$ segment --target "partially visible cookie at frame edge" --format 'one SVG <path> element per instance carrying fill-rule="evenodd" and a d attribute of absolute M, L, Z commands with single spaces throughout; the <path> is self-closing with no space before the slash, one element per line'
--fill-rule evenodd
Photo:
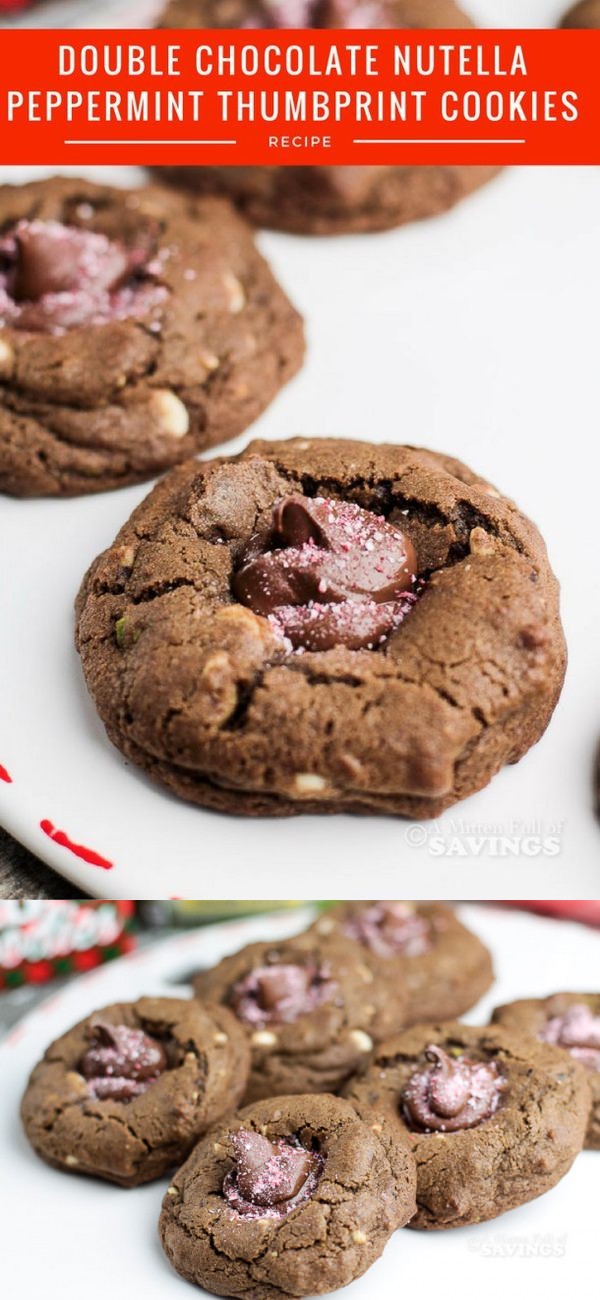
<path fill-rule="evenodd" d="M 349 1084 L 344 1094 L 355 1104 L 371 1106 L 383 1127 L 389 1125 L 410 1139 L 417 1163 L 417 1213 L 410 1226 L 421 1230 L 459 1227 L 492 1219 L 547 1192 L 568 1172 L 584 1141 L 591 1100 L 586 1070 L 561 1050 L 498 1026 L 479 1028 L 448 1022 L 413 1027 L 378 1048 L 365 1075 Z"/>
<path fill-rule="evenodd" d="M 503 764 L 516 762 L 543 734 L 561 691 L 566 659 L 557 585 L 539 532 L 513 504 L 457 460 L 425 450 L 329 439 L 293 439 L 280 443 L 253 442 L 240 457 L 187 465 L 172 472 L 151 494 L 87 573 L 77 603 L 77 639 L 87 686 L 112 742 L 151 777 L 193 802 L 225 812 L 252 815 L 353 811 L 430 818 L 486 785 Z M 407 569 L 416 568 L 415 583 L 394 601 L 347 600 L 328 606 L 318 574 L 288 567 L 298 548 L 269 553 L 274 526 L 305 529 L 323 538 L 322 514 L 342 516 L 324 529 L 358 538 L 349 560 L 369 582 L 368 554 L 397 557 L 399 589 L 410 586 Z M 294 584 L 290 607 L 262 617 L 240 599 L 259 606 L 261 574 L 282 579 L 282 563 Z M 333 548 L 338 600 L 344 591 L 343 558 Z M 350 636 L 362 619 L 375 627 L 374 639 Z M 238 601 L 234 591 L 241 571 L 245 580 Z M 301 596 L 304 581 L 317 600 Z"/>
<path fill-rule="evenodd" d="M 300 366 L 304 349 L 302 323 L 255 247 L 249 228 L 224 200 L 194 200 L 157 186 L 127 191 L 70 177 L 0 187 L 0 491 L 18 496 L 77 495 L 142 481 L 206 448 L 239 434 L 257 417 Z"/>
<path fill-rule="evenodd" d="M 237 1018 L 251 1045 L 252 1061 L 245 1101 L 281 1094 L 337 1091 L 350 1077 L 364 1068 L 374 1044 L 405 1024 L 406 996 L 401 980 L 391 989 L 367 953 L 356 955 L 355 945 L 340 940 L 330 941 L 310 932 L 282 943 L 255 943 L 224 959 L 215 967 L 198 973 L 192 982 L 200 999 L 225 1005 Z"/>
<path fill-rule="evenodd" d="M 392 1233 L 407 1223 L 415 1210 L 415 1164 L 411 1150 L 394 1132 L 382 1130 L 375 1117 L 366 1110 L 332 1096 L 312 1095 L 284 1097 L 262 1101 L 227 1118 L 199 1145 L 173 1179 L 164 1198 L 159 1228 L 163 1248 L 174 1268 L 189 1281 L 219 1296 L 252 1296 L 254 1300 L 275 1300 L 336 1291 L 364 1273 L 381 1254 Z"/>
<path fill-rule="evenodd" d="M 175 167 L 158 169 L 175 186 L 183 185 L 202 193 L 222 193 L 233 199 L 245 215 L 256 224 L 307 234 L 381 230 L 444 212 L 491 179 L 501 169 L 496 166 L 307 166 L 273 166 L 265 167 Z M 172 0 L 160 20 L 160 26 L 189 28 L 214 27 L 223 29 L 273 27 L 377 28 L 388 27 L 470 29 L 474 24 L 453 0 L 286 0 Z"/>
<path fill-rule="evenodd" d="M 91 1014 L 50 1045 L 41 1061 L 34 1068 L 22 1101 L 21 1115 L 26 1135 L 37 1154 L 57 1169 L 96 1176 L 128 1188 L 159 1178 L 183 1160 L 208 1127 L 240 1102 L 249 1069 L 249 1048 L 234 1016 L 225 1008 L 204 1006 L 194 999 L 143 998 L 134 1003 L 117 1003 Z"/>
<path fill-rule="evenodd" d="M 600 28 L 600 0 L 579 0 L 581 1 L 568 11 L 563 19 L 562 24 L 562 28 L 591 29 Z"/>
<path fill-rule="evenodd" d="M 462 924 L 453 910 L 441 902 L 373 901 L 345 902 L 326 911 L 310 929 L 317 934 L 353 940 L 379 964 L 384 978 L 392 989 L 400 981 L 405 988 L 408 1000 L 405 1018 L 406 1025 L 427 1021 L 455 1018 L 465 1013 L 483 996 L 493 982 L 492 956 L 479 938 Z"/>
<path fill-rule="evenodd" d="M 492 1022 L 524 1035 L 528 1034 L 539 1041 L 550 1042 L 567 1052 L 586 1069 L 592 1095 L 592 1107 L 585 1142 L 586 1147 L 600 1150 L 600 993 L 561 992 L 542 999 L 522 999 L 497 1007 L 492 1016 Z"/>

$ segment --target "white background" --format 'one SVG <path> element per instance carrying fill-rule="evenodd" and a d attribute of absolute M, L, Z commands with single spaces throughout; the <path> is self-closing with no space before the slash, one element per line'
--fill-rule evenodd
<path fill-rule="evenodd" d="M 240 449 L 251 436 L 338 435 L 421 444 L 459 456 L 513 497 L 541 528 L 563 588 L 563 614 L 571 656 L 566 688 L 547 736 L 521 763 L 442 819 L 441 825 L 414 828 L 394 819 L 342 817 L 248 822 L 199 811 L 154 788 L 108 744 L 87 698 L 72 642 L 72 602 L 85 567 L 112 539 L 148 487 L 66 502 L 0 500 L 0 760 L 13 772 L 13 786 L 0 785 L 0 820 L 41 856 L 92 892 L 121 897 L 216 896 L 252 893 L 259 898 L 285 893 L 362 894 L 367 862 L 370 892 L 437 896 L 578 897 L 597 894 L 600 831 L 593 815 L 592 766 L 600 731 L 598 532 L 598 335 L 600 170 L 591 168 L 513 168 L 446 217 L 377 236 L 314 240 L 263 233 L 260 244 L 307 321 L 309 351 L 305 369 L 254 427 L 229 448 Z M 471 7 L 486 22 L 552 23 L 559 7 L 545 0 L 511 5 L 488 2 Z M 45 817 L 117 864 L 111 873 L 83 867 L 38 830 Z M 90 169 L 89 173 L 125 183 L 143 181 L 142 171 Z M 29 172 L 4 172 L 4 180 L 34 175 Z"/>
<path fill-rule="evenodd" d="M 301 927 L 297 919 L 287 916 L 197 931 L 102 968 L 58 993 L 0 1042 L 2 1105 L 0 1109 L 0 1164 L 4 1194 L 2 1212 L 2 1295 L 72 1300 L 192 1300 L 205 1294 L 186 1285 L 171 1270 L 158 1244 L 156 1225 L 167 1179 L 130 1191 L 53 1171 L 34 1156 L 19 1127 L 18 1106 L 29 1072 L 50 1041 L 78 1019 L 117 999 L 134 999 L 143 993 L 175 995 L 189 991 L 170 982 L 255 938 L 276 938 Z M 566 1178 L 545 1196 L 486 1224 L 443 1232 L 396 1232 L 382 1257 L 364 1277 L 342 1293 L 347 1300 L 396 1300 L 407 1295 L 428 1300 L 445 1295 L 469 1300 L 525 1300 L 533 1295 L 558 1300 L 566 1295 L 586 1297 L 597 1291 L 598 1181 L 599 1152 L 583 1152 Z M 497 984 L 466 1020 L 485 1024 L 494 1005 L 525 995 L 545 995 L 562 987 L 584 990 L 597 986 L 599 934 L 576 925 L 468 906 L 460 914 L 493 950 Z"/>

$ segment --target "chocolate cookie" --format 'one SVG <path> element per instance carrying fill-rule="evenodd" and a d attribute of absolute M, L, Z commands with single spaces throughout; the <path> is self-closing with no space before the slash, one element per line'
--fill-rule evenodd
<path fill-rule="evenodd" d="M 195 1000 L 144 997 L 137 1002 L 116 1004 L 90 1015 L 50 1046 L 32 1074 L 22 1101 L 21 1113 L 26 1135 L 38 1155 L 58 1169 L 94 1175 L 128 1188 L 161 1176 L 187 1156 L 188 1152 L 209 1126 L 238 1103 L 245 1087 L 249 1063 L 248 1044 L 235 1018 L 226 1008 L 202 1006 Z"/>
<path fill-rule="evenodd" d="M 358 166 L 186 167 L 159 168 L 162 174 L 174 184 L 187 186 L 198 192 L 228 195 L 251 221 L 259 225 L 302 233 L 325 234 L 338 232 L 382 230 L 446 211 L 494 176 L 501 169 L 489 166 Z M 170 0 L 159 26 L 177 28 L 349 28 L 471 28 L 473 24 L 452 0 L 249 0 Z"/>
<path fill-rule="evenodd" d="M 502 1028 L 475 1028 L 451 1022 L 414 1027 L 379 1047 L 365 1076 L 350 1084 L 345 1093 L 354 1104 L 372 1106 L 383 1127 L 391 1127 L 410 1137 L 417 1162 L 417 1213 L 410 1226 L 425 1229 L 456 1227 L 491 1219 L 546 1192 L 565 1175 L 582 1146 L 590 1107 L 589 1085 L 583 1067 L 556 1048 Z"/>
<path fill-rule="evenodd" d="M 348 441 L 295 439 L 278 443 L 255 442 L 238 458 L 188 465 L 171 473 L 144 502 L 85 578 L 78 600 L 78 643 L 87 684 L 110 737 L 123 753 L 181 796 L 221 811 L 262 815 L 350 811 L 432 817 L 485 785 L 505 763 L 515 763 L 545 731 L 560 692 L 566 662 L 556 586 L 541 537 L 514 505 L 458 461 L 429 451 Z"/>
<path fill-rule="evenodd" d="M 600 1150 L 600 994 L 559 993 L 543 999 L 524 999 L 495 1008 L 491 1023 L 502 1025 L 523 1035 L 530 1035 L 539 1041 L 553 1044 L 565 1050 L 587 1070 L 592 1096 L 592 1107 L 585 1142 L 586 1147 Z"/>
<path fill-rule="evenodd" d="M 222 960 L 214 969 L 199 972 L 193 983 L 198 997 L 227 1006 L 244 1027 L 252 1047 L 252 1064 L 245 1101 L 282 1094 L 336 1091 L 352 1074 L 364 1067 L 374 1043 L 405 1024 L 406 997 L 401 981 L 391 991 L 367 953 L 357 955 L 354 944 L 321 939 L 312 932 L 279 944 L 255 943 Z"/>
<path fill-rule="evenodd" d="M 568 11 L 563 20 L 562 25 L 565 28 L 572 28 L 589 29 L 600 28 L 600 0 L 579 0 L 581 1 Z"/>
<path fill-rule="evenodd" d="M 406 989 L 408 1000 L 405 1016 L 405 1025 L 457 1017 L 470 1009 L 494 982 L 491 955 L 478 938 L 462 924 L 451 908 L 439 902 L 373 901 L 350 901 L 333 908 L 315 922 L 312 931 L 317 934 L 353 940 L 380 963 L 383 976 L 391 990 L 399 983 Z"/>
<path fill-rule="evenodd" d="M 141 481 L 201 450 L 237 435 L 255 419 L 298 368 L 303 356 L 302 323 L 256 249 L 247 226 L 224 201 L 185 199 L 157 186 L 129 192 L 76 179 L 55 179 L 0 190 L 0 491 L 20 496 L 69 495 L 103 490 Z"/>
<path fill-rule="evenodd" d="M 215 1294 L 264 1300 L 320 1294 L 341 1288 L 364 1273 L 381 1254 L 391 1234 L 410 1220 L 415 1208 L 415 1167 L 411 1149 L 389 1129 L 383 1130 L 373 1115 L 335 1097 L 314 1095 L 284 1097 L 260 1102 L 230 1117 L 198 1145 L 165 1194 L 160 1222 L 161 1242 L 172 1265 L 183 1277 Z"/>

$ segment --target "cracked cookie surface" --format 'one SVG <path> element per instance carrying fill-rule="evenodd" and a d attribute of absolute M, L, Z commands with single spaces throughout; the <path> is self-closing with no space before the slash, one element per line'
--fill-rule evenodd
<path fill-rule="evenodd" d="M 373 1044 L 405 1024 L 406 997 L 402 981 L 398 981 L 391 998 L 388 985 L 368 953 L 357 955 L 355 945 L 339 940 L 327 940 L 309 932 L 281 944 L 255 943 L 224 959 L 215 968 L 199 972 L 193 980 L 198 997 L 229 1007 L 245 1030 L 253 1053 L 245 1101 L 282 1094 L 336 1091 L 356 1072 L 365 1068 Z"/>
<path fill-rule="evenodd" d="M 22 1101 L 21 1115 L 26 1134 L 36 1153 L 56 1168 L 100 1177 L 128 1188 L 161 1176 L 183 1159 L 209 1126 L 238 1104 L 244 1089 L 249 1066 L 249 1047 L 236 1019 L 226 1008 L 203 1006 L 196 1000 L 143 998 L 136 1002 L 114 1004 L 86 1018 L 49 1046 L 42 1060 L 34 1068 Z"/>
<path fill-rule="evenodd" d="M 204 449 L 239 434 L 258 416 L 301 365 L 304 348 L 302 322 L 256 249 L 249 228 L 225 200 L 189 200 L 156 185 L 129 192 L 76 179 L 57 178 L 0 190 L 0 491 L 19 496 L 76 495 L 140 482 Z"/>
<path fill-rule="evenodd" d="M 253 442 L 240 457 L 179 467 L 158 485 L 87 574 L 77 601 L 77 640 L 87 685 L 112 742 L 129 758 L 182 797 L 221 811 L 255 815 L 350 811 L 430 818 L 485 785 L 504 764 L 516 762 L 543 734 L 561 691 L 566 659 L 556 584 L 540 534 L 513 504 L 457 460 L 425 450 L 329 439 L 293 439 L 280 443 Z M 349 502 L 400 526 L 414 547 L 422 589 L 410 612 L 380 646 L 356 650 L 339 645 L 325 651 L 297 653 L 269 621 L 236 602 L 231 585 L 250 539 L 266 535 L 275 504 L 291 494 Z"/>
<path fill-rule="evenodd" d="M 245 1296 L 260 1300 L 320 1294 L 340 1288 L 363 1274 L 380 1255 L 392 1233 L 410 1220 L 415 1208 L 415 1165 L 409 1145 L 390 1130 L 384 1131 L 368 1110 L 331 1096 L 310 1095 L 265 1100 L 247 1108 L 213 1129 L 175 1176 L 165 1196 L 160 1221 L 161 1244 L 174 1268 L 184 1277 L 216 1295 Z M 237 1213 L 226 1194 L 232 1179 L 240 1178 L 239 1141 L 250 1147 L 267 1138 L 276 1155 L 290 1143 L 319 1162 L 315 1186 L 301 1203 L 274 1215 L 272 1197 L 264 1198 L 258 1177 L 253 1178 L 257 1213 Z"/>
<path fill-rule="evenodd" d="M 467 1012 L 489 988 L 493 980 L 491 955 L 478 937 L 464 926 L 451 908 L 440 902 L 368 901 L 348 901 L 330 909 L 316 921 L 309 931 L 322 936 L 352 940 L 375 961 L 393 993 L 399 985 L 406 991 L 407 1003 L 404 1013 L 404 1025 L 409 1026 L 420 1022 L 454 1018 Z"/>
<path fill-rule="evenodd" d="M 157 169 L 174 185 L 185 185 L 198 192 L 223 194 L 234 200 L 245 216 L 258 225 L 304 233 L 322 234 L 381 230 L 442 213 L 490 180 L 501 169 L 489 166 L 444 166 L 394 167 L 378 166 L 248 167 L 178 167 Z M 319 0 L 311 3 L 272 4 L 264 0 L 171 0 L 159 23 L 166 28 L 215 28 L 308 27 L 463 29 L 474 26 L 453 0 Z"/>
<path fill-rule="evenodd" d="M 395 1128 L 410 1139 L 417 1163 L 417 1213 L 409 1226 L 422 1229 L 458 1227 L 493 1218 L 548 1191 L 567 1173 L 584 1142 L 590 1106 L 590 1091 L 584 1068 L 558 1049 L 500 1027 L 479 1028 L 448 1022 L 416 1026 L 377 1048 L 366 1075 L 349 1084 L 345 1094 L 355 1104 L 371 1106 L 383 1126 Z M 483 1065 L 487 1072 L 482 1081 L 477 1075 Z M 448 1090 L 448 1077 L 453 1078 L 454 1093 Z"/>
<path fill-rule="evenodd" d="M 592 1096 L 592 1105 L 585 1142 L 586 1147 L 600 1150 L 600 994 L 563 992 L 541 999 L 522 999 L 498 1007 L 493 1011 L 492 1022 L 523 1035 L 553 1042 L 581 1062 L 587 1073 Z"/>

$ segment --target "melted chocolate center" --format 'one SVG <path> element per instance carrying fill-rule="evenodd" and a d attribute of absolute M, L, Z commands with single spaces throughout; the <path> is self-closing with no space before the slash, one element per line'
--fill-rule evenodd
<path fill-rule="evenodd" d="M 234 985 L 230 994 L 230 1005 L 239 1019 L 249 1024 L 259 1026 L 271 1023 L 290 1023 L 330 999 L 336 987 L 325 968 L 310 965 L 274 964 L 254 969 Z"/>
<path fill-rule="evenodd" d="M 404 1090 L 402 1101 L 404 1115 L 410 1127 L 422 1131 L 451 1132 L 473 1128 L 491 1117 L 498 1105 L 503 1082 L 495 1063 L 472 1060 L 463 1055 L 453 1059 L 442 1048 L 431 1044 L 426 1050 L 425 1055 L 430 1065 L 414 1073 Z"/>
<path fill-rule="evenodd" d="M 81 1059 L 79 1070 L 86 1079 L 90 1093 L 98 1100 L 108 1099 L 125 1102 L 129 1102 L 145 1092 L 167 1067 L 167 1058 L 164 1050 L 159 1042 L 142 1031 L 123 1025 L 114 1025 L 101 1021 L 95 1021 L 90 1027 L 91 1044 Z"/>
<path fill-rule="evenodd" d="M 431 949 L 431 927 L 429 921 L 419 915 L 408 903 L 397 901 L 379 901 L 350 917 L 343 927 L 346 934 L 364 945 L 377 955 L 385 958 L 400 954 L 409 957 L 420 956 Z"/>
<path fill-rule="evenodd" d="M 243 29 L 329 28 L 371 28 L 391 26 L 386 4 L 380 0 L 257 0 L 253 7 L 253 14 L 240 25 Z"/>
<path fill-rule="evenodd" d="M 167 289 L 153 280 L 144 251 L 128 249 L 101 234 L 53 221 L 22 220 L 0 238 L 0 325 L 36 332 L 62 333 L 71 329 L 142 316 L 166 299 Z"/>
<path fill-rule="evenodd" d="M 591 1071 L 600 1072 L 600 1016 L 594 1014 L 586 1004 L 573 1004 L 564 1014 L 551 1018 L 540 1031 L 539 1038 L 543 1041 L 560 1046 L 568 1050 L 571 1055 Z"/>
<path fill-rule="evenodd" d="M 416 579 L 416 556 L 410 539 L 395 525 L 352 503 L 293 494 L 277 502 L 273 509 L 271 529 L 266 539 L 251 538 L 231 585 L 238 600 L 259 615 L 269 617 L 272 625 L 296 647 L 320 652 L 341 644 L 352 649 L 376 647 L 401 623 L 417 598 L 410 590 Z"/>
<path fill-rule="evenodd" d="M 235 1167 L 224 1179 L 223 1193 L 230 1206 L 241 1216 L 247 1218 L 281 1218 L 310 1198 L 316 1187 L 324 1166 L 323 1158 L 317 1153 L 308 1151 L 295 1139 L 280 1139 L 274 1143 L 258 1133 L 242 1129 L 230 1137 L 235 1159 Z"/>

